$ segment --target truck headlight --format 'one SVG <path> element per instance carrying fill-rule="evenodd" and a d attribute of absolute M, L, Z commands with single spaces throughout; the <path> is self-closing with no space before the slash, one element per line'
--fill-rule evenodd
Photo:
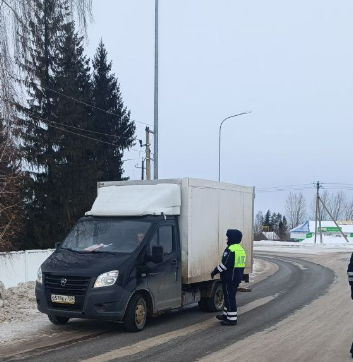
<path fill-rule="evenodd" d="M 114 284 L 115 284 L 119 274 L 119 271 L 117 270 L 112 270 L 114 271 L 107 272 L 102 274 L 98 276 L 95 282 L 94 287 L 95 288 L 110 286 Z"/>
<path fill-rule="evenodd" d="M 40 284 L 44 283 L 43 282 L 43 277 L 41 267 L 39 267 L 37 274 L 37 282 Z"/>

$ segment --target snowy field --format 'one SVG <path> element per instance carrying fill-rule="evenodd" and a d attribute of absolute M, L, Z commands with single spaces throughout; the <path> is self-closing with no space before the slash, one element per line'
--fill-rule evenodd
<path fill-rule="evenodd" d="M 320 237 L 321 236 L 317 235 L 316 244 L 314 241 L 314 237 L 298 242 L 274 241 L 267 240 L 259 241 L 254 241 L 254 251 L 261 251 L 284 252 L 289 253 L 312 254 L 321 254 L 331 252 L 348 252 L 353 251 L 353 238 L 348 238 L 348 242 L 342 237 L 331 236 L 327 236 L 323 235 L 322 243 L 320 243 Z"/>

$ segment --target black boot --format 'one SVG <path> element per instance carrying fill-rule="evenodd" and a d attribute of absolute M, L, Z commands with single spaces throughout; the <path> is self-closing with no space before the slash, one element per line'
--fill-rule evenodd
<path fill-rule="evenodd" d="M 221 321 L 226 321 L 227 320 L 227 316 L 223 314 L 219 314 L 221 315 L 217 315 L 216 318 Z"/>
<path fill-rule="evenodd" d="M 228 326 L 233 326 L 237 325 L 237 321 L 235 320 L 236 321 L 223 320 L 221 323 L 221 325 Z"/>

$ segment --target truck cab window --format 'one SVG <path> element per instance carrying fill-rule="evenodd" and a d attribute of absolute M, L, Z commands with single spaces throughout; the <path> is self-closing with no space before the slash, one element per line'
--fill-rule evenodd
<path fill-rule="evenodd" d="M 159 245 L 163 246 L 164 254 L 164 255 L 168 255 L 172 253 L 173 249 L 173 226 L 169 225 L 165 226 L 160 227 L 158 230 L 155 234 L 150 244 L 150 249 L 152 252 L 152 246 L 155 245 Z"/>

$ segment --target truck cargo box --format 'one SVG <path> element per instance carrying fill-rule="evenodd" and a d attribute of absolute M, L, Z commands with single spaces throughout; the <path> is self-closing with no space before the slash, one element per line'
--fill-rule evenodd
<path fill-rule="evenodd" d="M 253 219 L 254 187 L 241 186 L 227 183 L 187 178 L 173 179 L 144 181 L 99 182 L 98 187 L 98 197 L 89 214 L 94 215 L 120 215 L 139 216 L 146 214 L 154 215 L 160 211 L 167 215 L 178 215 L 180 211 L 179 223 L 182 252 L 182 284 L 188 284 L 206 281 L 210 280 L 210 273 L 219 262 L 226 245 L 226 229 L 235 228 L 241 230 L 243 234 L 242 245 L 246 251 L 247 255 L 245 274 L 249 274 L 252 270 L 253 256 Z M 134 193 L 133 185 L 148 186 L 159 185 L 162 184 L 178 185 L 179 188 L 172 187 L 150 188 L 135 188 L 136 192 L 135 197 L 127 197 Z M 116 200 L 114 196 L 114 187 L 119 187 Z M 105 201 L 109 199 L 109 212 L 105 208 Z M 103 192 L 102 188 L 109 187 L 109 192 Z M 125 194 L 120 187 L 124 187 Z"/>

